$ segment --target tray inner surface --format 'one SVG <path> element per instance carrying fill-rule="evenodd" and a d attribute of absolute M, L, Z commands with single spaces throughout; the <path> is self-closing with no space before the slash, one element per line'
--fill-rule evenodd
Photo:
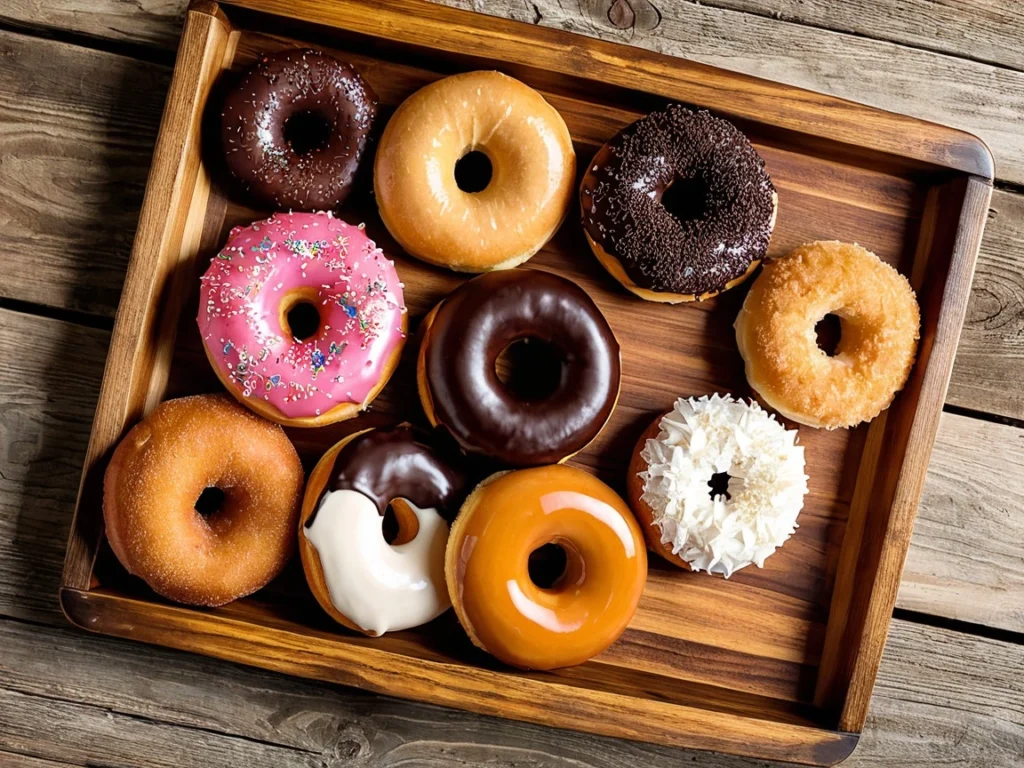
<path fill-rule="evenodd" d="M 796 535 L 760 569 L 750 566 L 729 580 L 680 572 L 652 555 L 649 582 L 638 613 L 622 639 L 600 657 L 579 667 L 539 676 L 579 686 L 729 711 L 757 712 L 772 719 L 835 726 L 812 705 L 838 557 L 858 482 L 872 482 L 872 471 L 858 478 L 868 427 L 830 432 L 800 428 L 800 440 L 806 448 L 810 490 Z M 725 391 L 750 396 L 731 325 L 746 293 L 744 286 L 702 304 L 671 306 L 641 301 L 622 290 L 589 253 L 575 205 L 558 235 L 526 266 L 566 274 L 585 288 L 606 314 L 621 344 L 624 376 L 618 409 L 600 437 L 572 462 L 592 469 L 621 493 L 628 456 L 639 433 L 677 397 Z M 769 253 L 778 255 L 809 239 L 838 239 L 861 243 L 912 277 L 917 289 L 927 274 L 914 264 L 928 187 L 935 179 L 916 170 L 800 145 L 799 137 L 742 124 L 765 161 L 779 193 L 779 217 Z M 293 627 L 348 643 L 369 643 L 397 654 L 499 668 L 465 640 L 450 613 L 425 628 L 370 641 L 330 624 L 310 596 L 295 562 L 278 581 L 254 597 L 220 610 L 225 615 Z M 266 215 L 230 200 L 214 153 L 206 153 L 206 168 L 214 182 L 201 219 L 198 257 L 180 278 L 183 299 L 167 297 L 160 309 L 165 327 L 177 325 L 177 341 L 164 397 L 221 389 L 204 357 L 195 322 L 199 276 L 232 227 Z M 660 103 L 648 95 L 610 92 L 606 102 L 599 86 L 584 94 L 574 80 L 561 87 L 554 74 L 533 81 L 564 117 L 574 138 L 580 175 L 598 147 L 619 129 Z M 338 56 L 355 64 L 383 101 L 382 125 L 396 104 L 423 84 L 478 63 L 410 57 L 360 38 L 330 37 Z M 394 259 L 405 284 L 412 331 L 427 310 L 464 278 L 407 257 L 388 235 L 377 215 L 367 177 L 340 212 L 350 222 L 365 221 L 369 233 Z M 409 420 L 423 423 L 413 379 L 414 332 L 398 372 L 359 425 Z M 324 47 L 325 40 L 309 33 L 300 41 L 254 31 L 241 31 L 231 70 L 237 73 L 260 53 L 303 44 Z M 349 422 L 318 430 L 290 430 L 307 467 L 356 424 Z M 105 548 L 96 566 L 96 580 L 104 589 L 155 598 L 120 569 Z M 205 121 L 216 125 L 216 88 Z M 901 456 L 882 453 L 881 462 L 899 462 Z"/>

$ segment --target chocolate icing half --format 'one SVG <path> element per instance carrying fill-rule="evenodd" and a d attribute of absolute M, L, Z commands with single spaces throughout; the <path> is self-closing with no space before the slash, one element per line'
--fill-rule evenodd
<path fill-rule="evenodd" d="M 408 427 L 398 427 L 391 429 L 374 429 L 354 438 L 341 449 L 335 459 L 333 470 L 316 506 L 329 491 L 352 490 L 362 493 L 373 502 L 382 517 L 392 500 L 402 498 L 422 509 L 435 508 L 449 523 L 453 520 L 468 488 L 468 478 L 440 452 L 422 439 L 418 432 Z M 315 510 L 306 521 L 306 527 L 311 527 L 316 514 Z"/>
<path fill-rule="evenodd" d="M 377 97 L 355 70 L 331 56 L 318 51 L 297 49 L 264 56 L 247 72 L 225 98 L 221 120 L 222 141 L 228 168 L 258 203 L 283 209 L 310 210 L 330 209 L 340 204 L 349 193 L 377 111 Z M 298 117 L 299 135 L 293 136 L 295 129 L 288 122 Z"/>
<path fill-rule="evenodd" d="M 601 149 L 591 163 L 581 185 L 581 204 L 584 228 L 594 243 L 620 262 L 629 278 L 640 287 L 655 291 L 698 296 L 722 290 L 765 256 L 773 225 L 775 191 L 762 159 L 744 135 L 733 125 L 704 111 L 694 112 L 674 103 L 627 126 Z M 692 186 L 699 191 L 689 210 L 673 213 L 663 205 L 663 195 L 676 182 Z"/>
<path fill-rule="evenodd" d="M 599 433 L 615 407 L 620 381 L 620 355 L 618 343 L 600 310 L 580 287 L 563 277 L 537 270 L 515 269 L 488 273 L 465 282 L 442 302 L 424 340 L 425 373 L 435 419 L 465 451 L 496 459 L 506 466 L 528 466 L 555 463 L 581 449 Z M 503 386 L 494 366 L 503 349 L 519 339 L 535 339 L 550 345 L 561 359 L 560 380 L 551 395 L 539 400 L 521 400 Z"/>

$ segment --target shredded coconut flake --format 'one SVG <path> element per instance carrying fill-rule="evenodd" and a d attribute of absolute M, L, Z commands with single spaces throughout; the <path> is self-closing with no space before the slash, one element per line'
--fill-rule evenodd
<path fill-rule="evenodd" d="M 677 399 L 673 411 L 661 420 L 659 437 L 647 441 L 641 455 L 648 469 L 638 474 L 644 485 L 642 499 L 654 512 L 654 524 L 660 528 L 663 543 L 696 570 L 728 576 L 754 562 L 758 567 L 794 533 L 807 490 L 804 449 L 796 444 L 797 430 L 787 430 L 754 402 L 747 403 L 716 394 L 698 399 Z M 716 472 L 730 475 L 728 496 L 711 494 L 709 483 Z"/>

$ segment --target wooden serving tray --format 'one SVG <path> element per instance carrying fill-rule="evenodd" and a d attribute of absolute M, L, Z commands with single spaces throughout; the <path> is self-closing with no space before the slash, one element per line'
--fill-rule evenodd
<path fill-rule="evenodd" d="M 60 600 L 69 621 L 86 629 L 472 711 L 619 737 L 827 766 L 849 756 L 863 727 L 960 332 L 994 174 L 990 154 L 980 141 L 965 133 L 817 94 L 627 47 L 410 0 L 231 0 L 194 2 L 188 12 L 109 353 L 66 559 Z M 218 91 L 260 53 L 298 45 L 322 47 L 355 64 L 389 110 L 420 86 L 456 71 L 497 67 L 541 90 L 564 117 L 574 138 L 581 173 L 598 147 L 624 125 L 671 99 L 710 109 L 738 123 L 762 153 L 781 197 L 772 255 L 814 238 L 858 241 L 907 274 L 918 293 L 924 322 L 919 357 L 909 382 L 892 407 L 868 426 L 831 432 L 800 428 L 811 486 L 797 533 L 761 570 L 751 566 L 729 580 L 678 571 L 652 556 L 647 590 L 629 630 L 611 649 L 582 666 L 548 673 L 513 673 L 469 645 L 451 613 L 420 629 L 368 640 L 333 624 L 315 604 L 295 564 L 267 590 L 218 610 L 198 610 L 166 603 L 122 570 L 102 540 L 102 479 L 108 457 L 121 436 L 161 399 L 220 388 L 204 356 L 196 325 L 198 277 L 233 226 L 266 214 L 229 201 L 204 134 L 216 122 Z M 746 292 L 742 287 L 702 304 L 670 306 L 640 301 L 620 288 L 591 256 L 575 211 L 552 242 L 526 266 L 567 274 L 593 295 L 621 341 L 624 373 L 618 410 L 598 440 L 574 460 L 621 490 L 631 447 L 651 419 L 679 397 L 723 391 L 749 396 L 731 325 Z M 463 278 L 406 257 L 382 227 L 366 182 L 341 213 L 346 219 L 364 221 L 371 236 L 396 259 L 413 325 Z M 368 425 L 422 419 L 415 393 L 412 342 L 396 375 L 366 416 L 327 429 L 289 431 L 308 467 L 343 434 Z"/>

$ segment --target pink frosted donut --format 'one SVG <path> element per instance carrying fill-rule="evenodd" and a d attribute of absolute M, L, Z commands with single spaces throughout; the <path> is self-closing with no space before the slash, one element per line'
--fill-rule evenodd
<path fill-rule="evenodd" d="M 209 360 L 226 388 L 246 406 L 268 419 L 289 426 L 321 426 L 352 417 L 367 406 L 384 386 L 397 364 L 406 337 L 407 319 L 401 284 L 392 261 L 365 235 L 362 225 L 354 227 L 326 212 L 314 213 L 278 213 L 265 220 L 231 230 L 226 246 L 212 261 L 201 281 L 198 323 Z"/>

